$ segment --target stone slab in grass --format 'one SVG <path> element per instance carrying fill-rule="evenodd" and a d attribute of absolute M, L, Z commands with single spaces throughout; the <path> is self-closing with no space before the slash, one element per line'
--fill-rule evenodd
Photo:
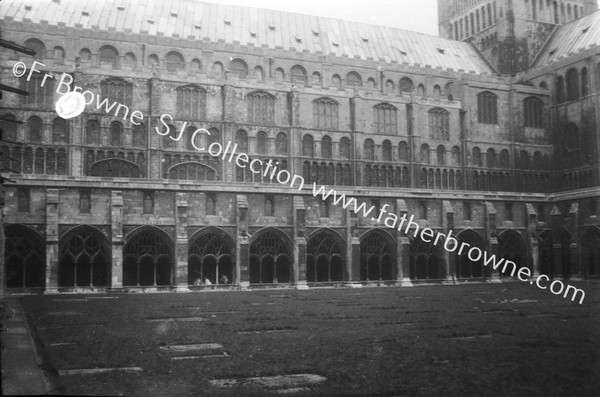
<path fill-rule="evenodd" d="M 87 302 L 87 299 L 85 298 L 67 298 L 63 299 L 52 299 L 53 302 Z"/>
<path fill-rule="evenodd" d="M 119 367 L 115 368 L 98 368 L 80 369 L 58 370 L 60 376 L 85 375 L 90 375 L 117 371 L 128 372 L 134 372 L 134 373 L 143 371 L 143 369 L 139 367 Z"/>
<path fill-rule="evenodd" d="M 230 357 L 230 354 L 226 352 L 223 352 L 223 354 L 198 355 L 190 356 L 183 356 L 171 357 L 171 360 L 176 361 L 188 360 L 197 359 L 206 359 L 221 358 L 225 358 Z"/>
<path fill-rule="evenodd" d="M 325 382 L 328 378 L 314 374 L 291 374 L 289 375 L 266 376 L 260 377 L 255 377 L 232 379 L 219 379 L 211 380 L 210 382 L 213 386 L 222 387 L 251 386 L 257 386 L 269 389 L 280 389 L 303 388 L 316 385 Z"/>
<path fill-rule="evenodd" d="M 80 315 L 83 313 L 71 311 L 65 311 L 63 312 L 48 312 L 47 315 L 52 316 L 75 316 Z"/>
<path fill-rule="evenodd" d="M 88 299 L 119 299 L 119 297 L 117 296 L 101 296 L 97 297 L 88 297 Z"/>
<path fill-rule="evenodd" d="M 160 346 L 160 350 L 171 352 L 182 352 L 201 351 L 215 349 L 221 349 L 224 347 L 220 344 L 216 343 L 204 343 L 202 344 L 198 344 L 178 345 Z"/>
<path fill-rule="evenodd" d="M 456 340 L 464 340 L 471 341 L 469 340 L 487 339 L 492 337 L 492 335 L 473 335 L 475 336 L 471 336 L 451 337 L 447 339 Z"/>
<path fill-rule="evenodd" d="M 200 317 L 196 316 L 194 317 L 185 317 L 163 318 L 147 318 L 146 321 L 149 322 L 167 322 L 171 321 L 188 322 L 195 322 L 206 321 L 206 317 Z"/>
<path fill-rule="evenodd" d="M 275 329 L 255 330 L 250 330 L 238 331 L 238 334 L 254 334 L 269 333 L 288 332 L 292 331 L 295 329 L 291 329 L 287 328 L 289 329 Z"/>

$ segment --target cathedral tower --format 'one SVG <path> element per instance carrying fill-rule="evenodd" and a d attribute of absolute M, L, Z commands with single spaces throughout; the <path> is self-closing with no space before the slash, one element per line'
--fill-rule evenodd
<path fill-rule="evenodd" d="M 556 26 L 566 24 L 596 11 L 598 7 L 596 0 L 551 1 L 544 0 L 438 0 L 439 36 L 473 43 L 500 74 L 513 75 L 527 70 L 530 64 Z"/>

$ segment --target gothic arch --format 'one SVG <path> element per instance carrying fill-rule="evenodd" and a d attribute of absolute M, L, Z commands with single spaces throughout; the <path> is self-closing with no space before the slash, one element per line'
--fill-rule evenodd
<path fill-rule="evenodd" d="M 483 260 L 473 261 L 468 257 L 468 251 L 464 250 L 459 256 L 456 252 L 456 265 L 455 274 L 457 279 L 465 279 L 483 277 L 487 276 L 488 274 L 487 268 L 484 269 Z M 457 239 L 460 245 L 462 243 L 468 243 L 472 247 L 476 247 L 483 251 L 486 249 L 486 243 L 483 237 L 478 233 L 471 229 L 466 229 L 457 234 Z"/>
<path fill-rule="evenodd" d="M 286 234 L 279 230 L 274 228 L 266 228 L 255 232 L 250 241 L 250 261 L 249 265 L 250 281 L 251 284 L 262 283 L 288 283 L 292 281 L 292 263 L 293 259 L 292 250 L 292 241 Z"/>
<path fill-rule="evenodd" d="M 502 232 L 498 237 L 498 260 L 501 258 L 512 261 L 516 264 L 516 270 L 514 275 L 522 267 L 529 267 L 527 244 L 521 234 L 514 230 L 510 229 Z M 512 267 L 510 264 L 506 269 L 508 273 L 512 271 Z M 510 273 L 506 274 L 500 273 L 500 276 L 506 276 L 510 277 Z"/>
<path fill-rule="evenodd" d="M 443 256 L 440 248 L 432 244 L 419 239 L 411 239 L 410 250 L 410 278 L 413 280 L 438 280 L 442 278 L 444 273 L 443 268 Z"/>
<path fill-rule="evenodd" d="M 193 284 L 199 278 L 203 283 L 207 277 L 214 284 L 219 284 L 222 276 L 226 276 L 230 283 L 234 283 L 235 267 L 235 242 L 228 233 L 219 228 L 210 226 L 202 229 L 193 234 L 189 239 L 188 250 L 188 284 Z"/>
<path fill-rule="evenodd" d="M 46 262 L 45 244 L 42 237 L 34 230 L 26 226 L 18 224 L 5 225 L 5 268 L 6 286 L 8 289 L 17 288 L 21 289 L 34 288 L 45 288 Z"/>
<path fill-rule="evenodd" d="M 365 281 L 374 280 L 393 280 L 396 274 L 394 267 L 396 263 L 396 244 L 390 235 L 383 231 L 378 229 L 374 229 L 363 234 L 360 239 L 360 279 Z"/>
<path fill-rule="evenodd" d="M 109 285 L 111 265 L 110 245 L 108 239 L 101 231 L 94 227 L 87 225 L 82 225 L 71 229 L 61 237 L 59 244 L 58 285 L 61 287 L 100 287 Z"/>
<path fill-rule="evenodd" d="M 162 230 L 153 226 L 141 226 L 128 234 L 123 250 L 123 286 L 162 286 L 171 285 L 173 266 L 173 240 Z"/>
<path fill-rule="evenodd" d="M 321 282 L 342 281 L 344 278 L 346 262 L 346 254 L 345 256 L 346 245 L 342 237 L 334 231 L 326 228 L 315 230 L 309 237 L 307 247 L 307 265 L 306 278 L 308 282 Z"/>

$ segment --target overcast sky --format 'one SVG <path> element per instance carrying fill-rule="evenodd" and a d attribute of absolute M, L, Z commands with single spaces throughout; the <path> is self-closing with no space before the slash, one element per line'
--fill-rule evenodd
<path fill-rule="evenodd" d="M 287 11 L 328 17 L 394 27 L 431 34 L 437 35 L 437 0 L 299 0 L 295 1 L 285 0 L 206 0 L 207 2 L 247 6 L 252 7 Z"/>

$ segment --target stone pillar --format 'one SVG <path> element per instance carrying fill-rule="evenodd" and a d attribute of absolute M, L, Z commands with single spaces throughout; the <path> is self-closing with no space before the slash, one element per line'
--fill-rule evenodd
<path fill-rule="evenodd" d="M 236 258 L 236 274 L 235 278 L 238 285 L 243 289 L 247 289 L 249 286 L 249 240 L 247 215 L 248 207 L 247 197 L 244 195 L 237 195 L 236 199 L 237 217 L 237 230 L 236 249 L 237 253 Z"/>
<path fill-rule="evenodd" d="M 583 279 L 581 268 L 579 250 L 578 220 L 579 214 L 579 204 L 575 201 L 571 206 L 569 213 L 569 220 L 570 242 L 569 248 L 570 260 L 571 270 L 570 268 L 569 277 L 577 279 Z"/>
<path fill-rule="evenodd" d="M 174 283 L 176 292 L 189 292 L 188 267 L 188 237 L 187 233 L 188 219 L 188 207 L 187 194 L 179 191 L 176 195 L 176 234 L 175 257 L 175 281 Z M 217 276 L 217 283 L 218 281 L 218 274 Z"/>
<path fill-rule="evenodd" d="M 406 287 L 412 287 L 413 285 L 410 278 L 410 239 L 403 235 L 400 239 L 402 250 L 401 264 L 400 268 L 402 272 L 401 286 Z"/>
<path fill-rule="evenodd" d="M 551 278 L 561 278 L 563 275 L 563 267 L 562 246 L 560 229 L 562 226 L 562 215 L 560 211 L 555 204 L 551 212 L 552 234 L 553 248 L 552 246 L 553 265 L 552 274 L 548 275 L 553 277 Z"/>
<path fill-rule="evenodd" d="M 351 239 L 351 254 L 348 268 L 349 272 L 349 278 L 350 286 L 359 287 L 363 285 L 360 282 L 360 240 L 358 236 L 352 236 Z"/>
<path fill-rule="evenodd" d="M 47 189 L 46 194 L 46 261 L 47 265 L 46 270 L 46 286 L 45 293 L 58 293 L 58 260 L 59 250 L 58 243 L 59 239 L 58 233 L 59 215 L 58 211 L 59 195 L 59 189 Z"/>
<path fill-rule="evenodd" d="M 537 277 L 540 273 L 539 264 L 539 245 L 536 234 L 538 214 L 533 205 L 529 203 L 526 203 L 526 206 L 528 218 L 528 223 L 527 232 L 529 237 L 531 256 L 531 268 L 533 277 Z"/>
<path fill-rule="evenodd" d="M 485 201 L 485 224 L 487 241 L 489 242 L 489 249 L 491 255 L 498 256 L 498 245 L 496 229 L 496 211 L 494 206 L 492 202 Z M 500 270 L 493 271 L 495 270 L 490 269 L 489 271 L 491 275 L 489 282 L 500 282 L 499 274 Z"/>
<path fill-rule="evenodd" d="M 455 280 L 454 276 L 456 272 L 456 254 L 448 252 L 447 250 L 441 247 L 443 254 L 445 265 L 445 281 L 442 282 L 445 284 L 453 284 Z M 454 226 L 454 210 L 450 202 L 444 199 L 442 208 L 443 214 L 443 233 L 447 236 L 449 232 L 453 230 Z"/>
<path fill-rule="evenodd" d="M 301 196 L 294 196 L 293 202 L 294 222 L 294 247 L 293 270 L 293 282 L 297 289 L 307 289 L 306 273 L 307 269 L 306 258 L 307 241 L 305 237 L 305 221 L 306 211 L 304 201 Z"/>
<path fill-rule="evenodd" d="M 123 265 L 122 267 L 124 238 L 123 237 L 123 200 L 122 191 L 111 191 L 111 235 L 112 257 L 111 280 L 110 291 L 118 292 L 122 290 L 123 284 Z"/>

